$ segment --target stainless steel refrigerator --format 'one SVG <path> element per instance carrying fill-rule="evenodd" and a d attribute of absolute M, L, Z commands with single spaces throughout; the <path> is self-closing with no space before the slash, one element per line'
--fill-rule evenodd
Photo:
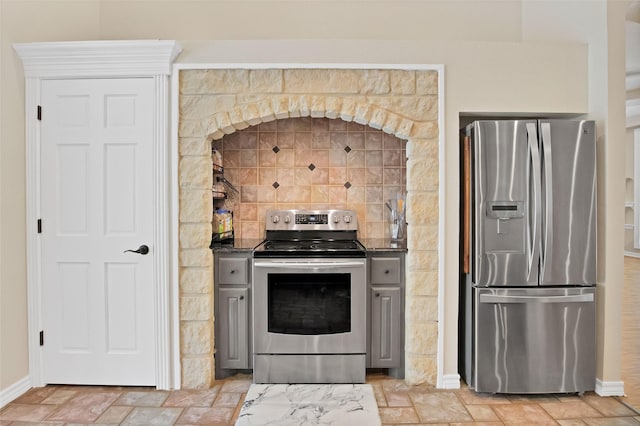
<path fill-rule="evenodd" d="M 460 328 L 461 344 L 461 375 L 470 387 L 478 392 L 507 393 L 545 393 L 582 392 L 595 389 L 596 188 L 596 134 L 594 121 L 542 120 L 493 120 L 475 121 L 464 128 L 462 141 L 461 282 Z"/>

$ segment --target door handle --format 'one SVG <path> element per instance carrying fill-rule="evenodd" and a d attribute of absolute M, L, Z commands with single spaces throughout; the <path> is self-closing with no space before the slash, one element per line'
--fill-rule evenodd
<path fill-rule="evenodd" d="M 497 304 L 514 303 L 512 304 L 527 303 L 565 303 L 588 302 L 594 302 L 595 298 L 594 293 L 587 293 L 589 294 L 566 295 L 542 296 L 526 296 L 514 295 L 510 296 L 502 295 L 496 295 L 484 294 L 480 295 L 480 303 Z"/>
<path fill-rule="evenodd" d="M 141 245 L 138 249 L 134 250 L 129 249 L 124 251 L 125 253 L 128 252 L 137 253 L 143 255 L 147 255 L 149 252 L 149 247 L 146 245 Z"/>

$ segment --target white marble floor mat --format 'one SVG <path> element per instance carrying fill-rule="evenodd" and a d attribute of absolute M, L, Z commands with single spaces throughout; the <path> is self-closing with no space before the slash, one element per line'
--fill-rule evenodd
<path fill-rule="evenodd" d="M 360 425 L 377 426 L 381 425 L 378 409 L 372 387 L 367 384 L 328 384 L 324 385 L 310 384 L 253 384 L 248 391 L 235 426 L 277 425 L 282 426 L 299 426 L 326 425 L 337 426 L 341 425 L 350 426 Z"/>

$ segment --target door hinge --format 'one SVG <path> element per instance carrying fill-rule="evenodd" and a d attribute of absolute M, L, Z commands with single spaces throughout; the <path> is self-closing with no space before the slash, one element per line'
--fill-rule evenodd
<path fill-rule="evenodd" d="M 37 107 L 37 120 L 40 121 L 41 121 L 42 117 L 42 108 L 39 104 Z"/>
<path fill-rule="evenodd" d="M 37 232 L 38 234 L 42 233 L 42 221 L 43 220 L 39 219 L 37 221 Z"/>
<path fill-rule="evenodd" d="M 40 331 L 39 334 L 39 342 L 40 346 L 43 346 L 44 344 L 44 331 Z"/>

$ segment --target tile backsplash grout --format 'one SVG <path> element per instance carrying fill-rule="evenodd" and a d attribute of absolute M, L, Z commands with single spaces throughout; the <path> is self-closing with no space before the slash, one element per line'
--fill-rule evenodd
<path fill-rule="evenodd" d="M 384 238 L 389 236 L 388 213 L 384 203 L 399 192 L 404 194 L 406 187 L 406 141 L 367 126 L 335 119 L 302 117 L 270 121 L 238 131 L 212 143 L 212 149 L 218 150 L 222 157 L 225 178 L 238 189 L 238 194 L 228 190 L 227 200 L 214 200 L 214 208 L 225 208 L 234 212 L 235 238 L 258 239 L 264 236 L 264 219 L 267 210 L 273 208 L 349 208 L 357 211 L 360 238 Z"/>

